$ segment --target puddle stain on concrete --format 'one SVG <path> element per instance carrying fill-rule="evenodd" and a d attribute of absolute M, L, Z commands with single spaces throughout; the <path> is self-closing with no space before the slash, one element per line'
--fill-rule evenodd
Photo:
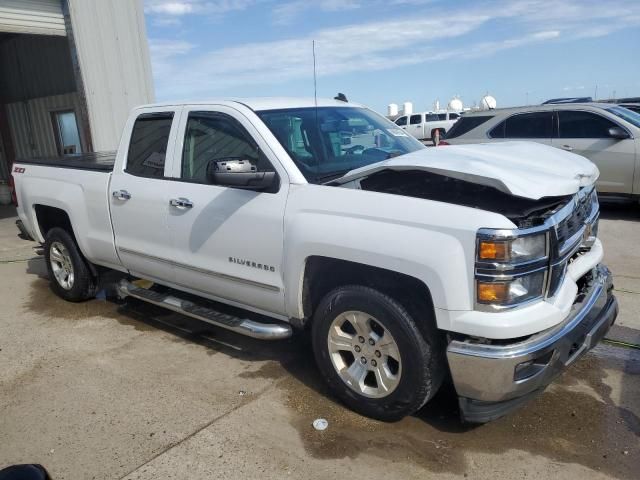
<path fill-rule="evenodd" d="M 554 462 L 575 463 L 623 479 L 636 480 L 640 467 L 640 420 L 636 413 L 615 405 L 611 399 L 611 390 L 602 380 L 606 368 L 617 368 L 636 376 L 640 368 L 638 361 L 623 365 L 591 354 L 580 361 L 542 395 L 511 415 L 482 426 L 465 426 L 459 422 L 455 396 L 450 390 L 440 394 L 419 413 L 396 423 L 383 423 L 357 415 L 329 398 L 317 373 L 309 375 L 313 366 L 309 365 L 304 383 L 296 380 L 296 373 L 279 383 L 286 393 L 288 405 L 292 412 L 291 424 L 297 429 L 307 452 L 315 458 L 324 459 L 354 458 L 365 453 L 392 461 L 409 461 L 433 472 L 467 473 L 470 467 L 466 457 L 475 453 L 498 454 L 512 449 L 546 457 Z M 571 391 L 571 386 L 586 381 L 605 401 L 600 401 L 589 393 Z M 312 420 L 320 416 L 329 419 L 329 428 L 323 432 L 316 432 L 311 425 Z M 305 385 L 312 376 L 316 377 L 312 389 Z"/>

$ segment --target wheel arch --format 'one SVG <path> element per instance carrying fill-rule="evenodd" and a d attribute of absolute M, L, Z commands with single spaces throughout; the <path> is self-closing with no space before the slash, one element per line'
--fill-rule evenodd
<path fill-rule="evenodd" d="M 82 250 L 74 231 L 70 216 L 67 211 L 61 208 L 42 204 L 36 204 L 33 206 L 36 225 L 35 225 L 43 241 L 48 233 L 52 228 L 60 228 L 66 231 L 73 239 L 81 253 L 86 259 L 86 255 Z M 93 263 L 87 261 L 89 268 L 94 276 L 98 275 L 97 269 Z"/>
<path fill-rule="evenodd" d="M 334 258 L 322 256 L 309 256 L 306 261 L 302 281 L 302 308 L 305 319 L 310 319 L 322 298 L 332 290 L 341 286 L 353 284 L 367 286 L 390 296 L 402 304 L 412 315 L 422 330 L 423 334 L 433 334 L 437 328 L 433 301 L 431 291 L 423 281 L 415 277 L 402 273 L 375 266 Z"/>

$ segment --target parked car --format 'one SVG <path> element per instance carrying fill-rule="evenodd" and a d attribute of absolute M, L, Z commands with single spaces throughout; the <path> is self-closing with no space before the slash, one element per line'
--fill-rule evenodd
<path fill-rule="evenodd" d="M 294 330 L 309 329 L 317 364 L 328 385 L 342 401 L 361 414 L 392 421 L 421 409 L 450 376 L 458 395 L 463 418 L 474 423 L 492 420 L 525 403 L 604 336 L 618 315 L 609 271 L 601 264 L 604 249 L 597 237 L 598 201 L 593 187 L 599 171 L 581 156 L 530 142 L 427 148 L 388 120 L 362 106 L 333 100 L 250 99 L 193 104 L 157 104 L 132 110 L 116 156 L 77 156 L 19 161 L 13 168 L 23 228 L 43 246 L 52 290 L 67 301 L 82 301 L 94 297 L 100 275 L 110 268 L 130 275 L 116 286 L 121 297 L 133 297 L 245 335 L 266 340 L 290 338 Z M 242 314 L 224 314 L 213 300 L 241 308 Z M 150 280 L 145 288 L 130 277 Z"/>
<path fill-rule="evenodd" d="M 523 140 L 538 142 L 582 155 L 596 164 L 600 171 L 597 187 L 599 194 L 635 199 L 640 195 L 640 166 L 640 114 L 614 104 L 598 103 L 579 104 L 553 104 L 512 108 L 469 113 L 450 130 L 446 137 L 446 143 L 452 145 Z"/>
<path fill-rule="evenodd" d="M 396 119 L 395 123 L 414 137 L 420 140 L 425 140 L 429 139 L 435 141 L 436 131 L 439 131 L 442 138 L 462 115 L 458 112 L 453 112 L 447 111 L 445 112 L 425 112 L 402 116 Z"/>
<path fill-rule="evenodd" d="M 640 103 L 622 103 L 618 105 L 633 111 L 637 113 L 640 113 Z"/>

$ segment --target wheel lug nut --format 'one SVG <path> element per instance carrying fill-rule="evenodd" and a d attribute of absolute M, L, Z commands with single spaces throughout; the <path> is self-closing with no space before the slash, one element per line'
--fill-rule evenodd
<path fill-rule="evenodd" d="M 369 344 L 373 346 L 375 343 L 376 342 L 372 339 L 369 339 Z"/>
<path fill-rule="evenodd" d="M 359 341 L 360 343 L 364 343 L 365 339 L 363 338 L 365 337 L 359 336 Z"/>
<path fill-rule="evenodd" d="M 377 364 L 376 360 L 371 360 L 371 364 L 374 368 L 375 366 L 376 368 Z"/>
<path fill-rule="evenodd" d="M 354 348 L 357 353 L 359 353 L 361 350 L 360 346 L 356 345 Z"/>
<path fill-rule="evenodd" d="M 375 356 L 379 358 L 381 357 L 381 355 L 380 351 L 376 350 L 375 352 Z"/>
<path fill-rule="evenodd" d="M 367 362 L 366 358 L 365 357 L 361 357 L 360 361 L 361 361 L 362 364 L 366 364 Z"/>

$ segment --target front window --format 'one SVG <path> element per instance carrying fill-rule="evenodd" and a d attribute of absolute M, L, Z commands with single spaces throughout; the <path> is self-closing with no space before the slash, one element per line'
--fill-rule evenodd
<path fill-rule="evenodd" d="M 290 156 L 309 183 L 323 183 L 339 177 L 352 170 L 424 148 L 422 144 L 392 123 L 365 108 L 345 107 L 302 108 L 262 111 L 257 113 Z"/>
<path fill-rule="evenodd" d="M 609 129 L 617 126 L 615 123 L 599 115 L 590 112 L 582 111 L 563 111 L 558 111 L 559 121 L 559 138 L 588 138 L 593 139 L 610 137 Z"/>
<path fill-rule="evenodd" d="M 640 114 L 635 111 L 622 107 L 616 106 L 614 107 L 606 108 L 605 110 L 619 117 L 637 127 L 640 128 Z"/>

